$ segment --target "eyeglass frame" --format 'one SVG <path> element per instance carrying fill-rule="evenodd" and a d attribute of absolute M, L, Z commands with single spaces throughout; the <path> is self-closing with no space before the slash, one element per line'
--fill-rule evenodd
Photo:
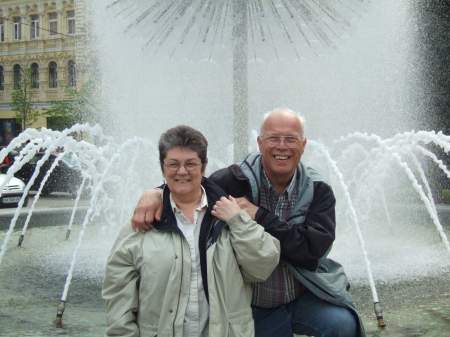
<path fill-rule="evenodd" d="M 260 136 L 262 140 L 267 142 L 268 144 L 272 146 L 276 146 L 280 145 L 282 140 L 286 147 L 294 147 L 298 145 L 298 143 L 305 139 L 299 135 L 298 136 L 290 135 L 270 135 L 264 136 Z"/>
<path fill-rule="evenodd" d="M 184 167 L 185 170 L 190 173 L 195 171 L 196 167 L 203 166 L 203 163 L 194 161 L 187 160 L 186 162 L 181 163 L 177 161 L 170 161 L 172 162 L 168 163 L 165 161 L 163 161 L 163 165 L 167 170 L 172 172 L 174 173 L 178 172 L 181 167 Z"/>

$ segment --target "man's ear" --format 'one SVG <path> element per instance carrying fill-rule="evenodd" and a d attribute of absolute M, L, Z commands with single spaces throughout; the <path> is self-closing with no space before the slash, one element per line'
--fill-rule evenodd
<path fill-rule="evenodd" d="M 257 139 L 257 141 L 259 152 L 261 152 L 262 141 L 261 136 L 258 136 Z"/>

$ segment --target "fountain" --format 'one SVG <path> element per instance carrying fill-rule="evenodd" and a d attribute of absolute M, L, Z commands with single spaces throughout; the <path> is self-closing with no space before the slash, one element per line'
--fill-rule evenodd
<path fill-rule="evenodd" d="M 18 158 L 7 174 L 11 176 L 40 149 L 57 156 L 47 178 L 63 153 L 73 153 L 83 166 L 83 179 L 66 219 L 56 227 L 33 227 L 32 221 L 39 208 L 41 185 L 27 209 L 22 207 L 23 199 L 0 235 L 0 290 L 1 325 L 0 336 L 54 336 L 64 334 L 71 336 L 101 335 L 105 324 L 99 290 L 104 262 L 119 226 L 126 224 L 141 190 L 161 182 L 155 143 L 161 131 L 176 124 L 187 123 L 202 130 L 210 141 L 209 173 L 229 163 L 243 151 L 255 149 L 255 142 L 246 143 L 251 133 L 233 142 L 245 144 L 238 152 L 232 145 L 233 109 L 248 111 L 248 125 L 256 126 L 264 112 L 278 105 L 286 105 L 305 114 L 309 141 L 304 161 L 327 175 L 337 195 L 337 239 L 331 255 L 343 264 L 355 288 L 356 303 L 361 309 L 370 334 L 386 336 L 422 335 L 428 331 L 448 331 L 447 312 L 440 309 L 450 296 L 447 289 L 450 272 L 449 220 L 435 200 L 426 172 L 433 165 L 450 179 L 450 171 L 442 160 L 450 152 L 450 136 L 430 131 L 402 132 L 416 126 L 409 115 L 416 111 L 414 94 L 422 84 L 416 76 L 411 1 L 343 2 L 324 2 L 327 6 L 317 9 L 317 1 L 304 1 L 307 10 L 322 13 L 323 20 L 303 22 L 284 17 L 296 13 L 295 1 L 249 1 L 247 7 L 248 63 L 235 65 L 227 34 L 233 36 L 230 1 L 217 1 L 215 6 L 207 7 L 208 1 L 172 1 L 179 16 L 165 16 L 162 1 L 95 1 L 93 28 L 102 39 L 97 41 L 107 111 L 112 117 L 103 132 L 99 126 L 77 125 L 61 133 L 50 130 L 26 130 L 0 153 L 0 161 L 11 149 L 21 147 Z M 219 23 L 185 29 L 192 18 L 181 13 L 195 13 L 194 6 L 202 6 L 196 21 Z M 164 25 L 153 33 L 145 23 L 149 15 L 157 15 Z M 372 304 L 380 325 L 387 321 L 387 330 L 379 332 L 373 322 Z M 415 317 L 430 318 L 434 315 L 443 319 L 429 319 L 435 325 L 412 323 Z M 248 94 L 236 100 L 236 80 Z M 402 306 L 422 305 L 418 311 L 405 311 Z M 170 33 L 180 31 L 183 41 L 171 39 Z M 57 310 L 56 325 L 65 327 L 59 331 L 50 326 Z M 75 212 L 82 205 L 85 210 L 81 219 L 76 219 Z M 235 67 L 246 74 L 236 79 Z M 85 190 L 89 191 L 87 200 L 80 197 Z M 44 324 L 32 313 L 38 311 Z M 380 301 L 386 310 L 383 318 Z M 20 247 L 13 245 L 11 240 L 17 240 Z M 326 27 L 324 33 L 316 27 Z M 406 312 L 411 318 L 396 312 Z"/>

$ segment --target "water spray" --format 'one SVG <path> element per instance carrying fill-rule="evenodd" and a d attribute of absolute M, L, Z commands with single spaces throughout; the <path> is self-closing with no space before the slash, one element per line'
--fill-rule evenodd
<path fill-rule="evenodd" d="M 92 196 L 90 201 L 90 205 L 84 217 L 78 237 L 77 243 L 73 251 L 71 262 L 67 275 L 60 303 L 57 310 L 56 323 L 56 327 L 62 328 L 62 319 L 69 290 L 71 283 L 76 262 L 77 262 L 78 252 L 81 246 L 88 223 L 93 217 L 95 215 L 94 210 L 96 205 L 98 205 L 98 200 L 102 190 L 103 184 L 107 175 L 122 152 L 123 149 L 128 149 L 126 147 L 135 146 L 143 141 L 135 137 L 135 138 L 129 140 L 120 146 L 119 151 L 116 152 L 109 161 L 98 182 L 92 192 Z M 81 189 L 79 191 L 81 194 Z"/>
<path fill-rule="evenodd" d="M 51 166 L 46 173 L 46 174 L 42 180 L 38 190 L 34 198 L 31 206 L 28 212 L 27 217 L 23 226 L 21 234 L 19 238 L 18 245 L 18 247 L 21 247 L 32 215 L 35 208 L 36 204 L 40 197 L 42 191 L 49 177 L 54 170 L 58 164 L 64 153 L 61 153 L 56 156 Z M 53 151 L 54 147 L 55 146 L 51 146 L 46 150 L 49 151 Z M 69 138 L 66 140 L 68 141 L 71 139 Z M 59 140 L 57 144 L 61 143 L 60 142 Z M 65 147 L 65 142 L 64 145 Z"/>
<path fill-rule="evenodd" d="M 393 156 L 397 161 L 398 165 L 403 168 L 408 178 L 411 182 L 414 189 L 419 195 L 424 204 L 441 239 L 448 253 L 450 254 L 450 244 L 446 234 L 440 221 L 435 210 L 434 201 L 429 199 L 425 193 L 422 187 L 417 180 L 414 174 L 406 163 L 402 159 L 398 153 L 394 153 Z"/>
<path fill-rule="evenodd" d="M 71 230 L 74 220 L 76 212 L 77 211 L 82 192 L 84 189 L 84 187 L 88 178 L 86 175 L 83 175 L 83 179 L 81 184 L 77 192 L 77 195 L 73 206 L 69 223 L 67 227 L 65 239 L 67 241 L 69 240 L 71 232 Z"/>
<path fill-rule="evenodd" d="M 386 196 L 384 190 L 384 188 L 380 188 L 378 189 L 380 192 L 381 198 L 387 221 L 390 230 L 392 230 L 394 228 L 392 222 L 392 221 L 389 210 L 387 205 Z"/>
<path fill-rule="evenodd" d="M 26 185 L 11 222 L 8 230 L 0 248 L 0 266 L 6 252 L 8 243 L 15 227 L 27 195 L 39 173 L 41 167 L 50 155 L 49 149 L 51 148 L 55 149 L 67 142 L 67 136 L 72 133 L 81 132 L 88 132 L 93 136 L 95 136 L 101 132 L 101 128 L 97 126 L 92 127 L 87 124 L 75 124 L 74 126 L 61 132 L 44 129 L 38 132 L 35 130 L 29 134 L 32 135 L 37 133 L 36 139 L 27 139 L 31 141 L 20 151 L 19 157 L 9 169 L 8 169 L 6 178 L 2 185 L 0 183 L 0 197 L 2 193 L 4 185 L 16 171 L 18 171 L 24 164 L 26 162 L 32 159 L 40 147 L 48 148 L 43 157 L 37 162 L 35 171 L 33 173 L 29 181 Z M 83 141 L 79 142 L 84 147 L 96 147 L 93 145 Z M 2 149 L 0 152 L 2 156 L 5 153 Z M 89 151 L 89 148 L 84 149 Z"/>
<path fill-rule="evenodd" d="M 436 165 L 450 178 L 450 172 L 442 161 L 437 158 L 435 154 L 424 148 L 418 143 L 433 144 L 440 147 L 447 155 L 450 151 L 450 136 L 444 135 L 441 131 L 437 133 L 436 132 L 420 131 L 416 132 L 412 131 L 399 134 L 389 139 L 383 140 L 378 135 L 369 135 L 357 132 L 341 138 L 339 142 L 352 139 L 357 141 L 362 140 L 366 141 L 371 140 L 376 142 L 379 148 L 372 150 L 371 154 L 368 158 L 375 158 L 388 155 L 395 160 L 398 165 L 402 168 L 410 181 L 414 190 L 418 193 L 432 220 L 447 251 L 450 255 L 450 243 L 439 219 L 426 176 L 416 157 L 413 154 L 413 160 L 416 164 L 419 174 L 428 193 L 428 196 L 409 166 L 402 158 L 400 154 L 405 153 L 411 155 L 414 149 L 418 149 L 424 155 L 431 158 Z M 358 163 L 358 167 L 368 166 L 367 160 Z M 370 171 L 366 168 L 367 173 L 366 176 L 370 175 Z"/>
<path fill-rule="evenodd" d="M 345 198 L 349 208 L 351 218 L 353 223 L 354 223 L 357 235 L 363 255 L 366 266 L 366 269 L 373 300 L 375 313 L 380 327 L 384 327 L 385 325 L 383 317 L 381 305 L 380 306 L 377 290 L 375 285 L 374 278 L 372 272 L 371 263 L 367 251 L 366 246 L 359 223 L 358 217 L 354 208 L 353 204 L 348 188 L 346 184 L 342 173 L 337 165 L 337 163 L 332 159 L 330 154 L 323 144 L 314 141 L 313 144 L 317 146 L 324 155 L 327 161 L 337 177 L 344 193 Z"/>

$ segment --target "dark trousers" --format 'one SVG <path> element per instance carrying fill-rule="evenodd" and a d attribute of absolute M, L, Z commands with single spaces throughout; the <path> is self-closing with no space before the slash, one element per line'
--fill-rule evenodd
<path fill-rule="evenodd" d="M 317 337 L 355 337 L 359 336 L 357 320 L 351 311 L 345 308 L 333 305 L 318 298 L 311 293 L 307 291 L 293 302 L 276 308 L 268 309 L 253 307 L 253 316 L 255 323 L 255 337 L 293 337 L 293 333 Z"/>

